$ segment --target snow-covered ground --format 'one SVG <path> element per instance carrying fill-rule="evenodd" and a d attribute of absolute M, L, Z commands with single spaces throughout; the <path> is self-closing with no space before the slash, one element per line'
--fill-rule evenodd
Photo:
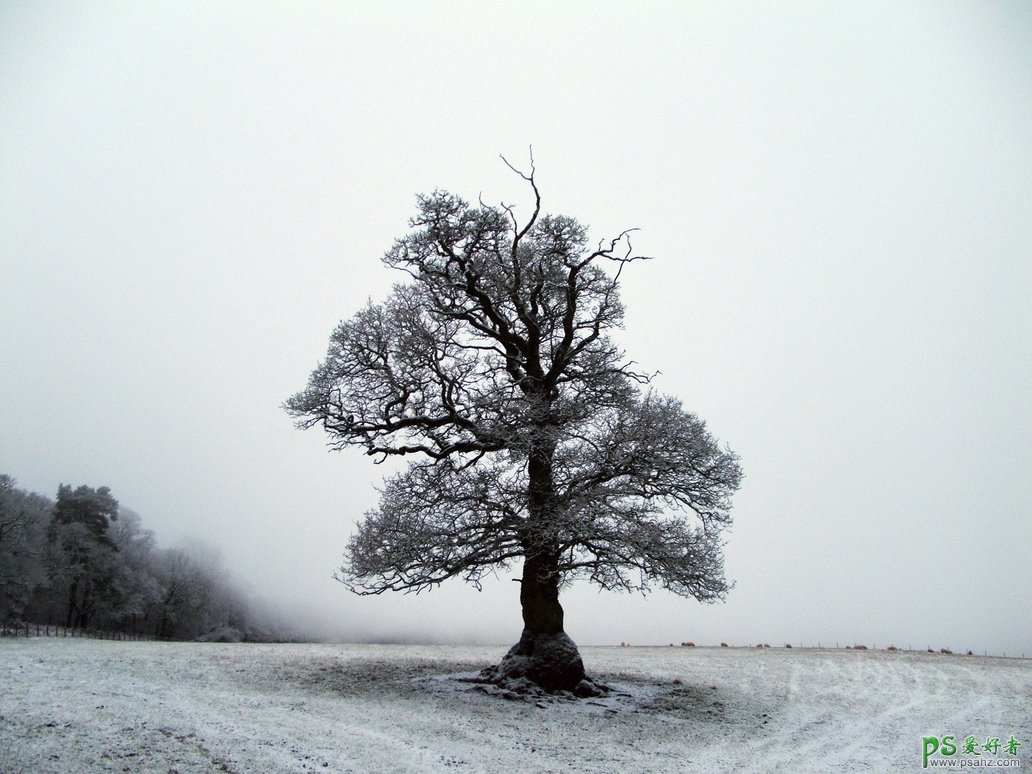
<path fill-rule="evenodd" d="M 233 771 L 429 772 L 442 770 L 559 772 L 812 771 L 907 771 L 921 768 L 921 737 L 931 735 L 1016 737 L 1022 744 L 1018 757 L 1027 771 L 1032 767 L 1032 661 L 918 653 L 714 648 L 583 648 L 588 672 L 617 690 L 605 700 L 506 700 L 455 678 L 499 660 L 502 647 L 136 643 L 42 638 L 0 640 L 0 770 L 7 772 L 142 771 Z"/>

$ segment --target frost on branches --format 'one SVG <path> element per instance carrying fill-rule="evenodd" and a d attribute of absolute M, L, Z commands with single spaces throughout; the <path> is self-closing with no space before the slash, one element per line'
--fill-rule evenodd
<path fill-rule="evenodd" d="M 378 508 L 368 513 L 349 544 L 339 577 L 358 594 L 425 589 L 457 576 L 478 586 L 485 573 L 522 561 L 521 598 L 524 627 L 522 638 L 490 675 L 495 680 L 530 680 L 547 690 L 592 691 L 576 647 L 564 632 L 559 588 L 580 576 L 606 589 L 644 590 L 654 585 L 706 602 L 722 599 L 728 588 L 723 572 L 721 532 L 730 524 L 731 498 L 742 477 L 736 454 L 718 445 L 701 420 L 684 410 L 677 399 L 652 392 L 648 375 L 635 371 L 609 335 L 623 323 L 618 287 L 621 270 L 641 257 L 633 254 L 628 232 L 591 246 L 584 227 L 570 217 L 543 214 L 533 167 L 522 174 L 535 195 L 534 214 L 521 225 L 510 206 L 471 205 L 446 191 L 420 197 L 411 233 L 398 240 L 382 260 L 407 275 L 383 304 L 370 304 L 334 330 L 327 355 L 311 376 L 307 388 L 285 404 L 301 428 L 322 424 L 336 450 L 355 445 L 380 460 L 397 455 L 412 457 L 408 469 L 387 479 Z"/>

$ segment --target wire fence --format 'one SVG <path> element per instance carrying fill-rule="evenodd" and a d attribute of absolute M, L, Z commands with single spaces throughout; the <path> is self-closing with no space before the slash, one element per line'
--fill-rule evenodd
<path fill-rule="evenodd" d="M 12 623 L 0 624 L 0 637 L 24 637 L 81 638 L 122 641 L 153 641 L 157 639 L 153 635 L 89 628 L 68 627 L 53 625 L 21 623 L 11 624 Z"/>

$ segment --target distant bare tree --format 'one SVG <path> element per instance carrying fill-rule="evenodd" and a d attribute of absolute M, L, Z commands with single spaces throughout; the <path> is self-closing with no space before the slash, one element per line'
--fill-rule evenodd
<path fill-rule="evenodd" d="M 157 552 L 156 573 L 160 590 L 156 607 L 158 636 L 167 639 L 200 639 L 223 636 L 236 640 L 245 636 L 248 627 L 245 606 L 240 594 L 227 575 L 218 551 L 196 541 L 190 541 L 185 547 Z"/>
<path fill-rule="evenodd" d="M 726 592 L 720 534 L 730 522 L 730 499 L 742 479 L 737 456 L 717 444 L 700 420 L 684 410 L 678 400 L 648 390 L 649 376 L 635 370 L 608 334 L 623 322 L 618 283 L 622 270 L 635 260 L 628 231 L 591 247 L 584 227 L 571 217 L 543 214 L 532 161 L 529 174 L 512 168 L 529 184 L 535 203 L 531 216 L 521 225 L 512 206 L 473 206 L 446 191 L 419 197 L 411 232 L 386 252 L 384 263 L 408 275 L 383 304 L 371 304 L 334 329 L 326 358 L 286 406 L 301 428 L 322 424 L 336 450 L 356 445 L 378 459 L 404 455 L 414 458 L 407 470 L 387 479 L 378 508 L 368 513 L 349 544 L 340 578 L 358 593 L 424 589 L 456 576 L 476 585 L 494 569 L 522 561 L 521 596 L 524 632 L 494 673 L 499 680 L 525 676 L 545 688 L 590 691 L 577 648 L 565 633 L 559 588 L 574 577 L 585 577 L 606 589 L 646 589 L 652 584 L 707 602 L 721 599 Z"/>
<path fill-rule="evenodd" d="M 109 534 L 117 551 L 117 564 L 112 585 L 111 603 L 105 610 L 106 624 L 134 634 L 149 630 L 145 619 L 157 605 L 161 597 L 161 587 L 156 575 L 158 563 L 155 555 L 156 541 L 153 531 L 143 527 L 141 515 L 124 507 L 119 507 L 118 519 L 110 524 Z"/>

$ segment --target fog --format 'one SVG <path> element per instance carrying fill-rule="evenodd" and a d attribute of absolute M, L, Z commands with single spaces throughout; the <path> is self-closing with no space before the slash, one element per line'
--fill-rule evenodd
<path fill-rule="evenodd" d="M 478 592 L 455 581 L 426 594 L 356 597 L 331 578 L 355 522 L 374 503 L 383 469 L 358 452 L 329 453 L 320 431 L 296 431 L 280 404 L 304 385 L 335 324 L 400 281 L 378 261 L 414 212 L 415 194 L 440 188 L 529 211 L 527 187 L 497 159 L 500 152 L 520 165 L 532 144 L 545 210 L 579 217 L 598 239 L 636 226 L 635 249 L 656 259 L 625 270 L 623 348 L 739 455 L 746 475 L 726 548 L 726 574 L 737 582 L 724 605 L 706 606 L 670 595 L 622 596 L 578 585 L 564 595 L 567 631 L 579 644 L 697 642 L 913 645 L 1032 654 L 1032 349 L 1032 13 L 1026 3 L 892 4 L 496 4 L 6 4 L 0 15 L 0 469 L 26 488 L 54 497 L 59 483 L 105 485 L 168 545 L 194 538 L 218 549 L 233 574 L 256 593 L 332 638 L 507 643 L 520 636 L 518 585 L 503 573 Z"/>

